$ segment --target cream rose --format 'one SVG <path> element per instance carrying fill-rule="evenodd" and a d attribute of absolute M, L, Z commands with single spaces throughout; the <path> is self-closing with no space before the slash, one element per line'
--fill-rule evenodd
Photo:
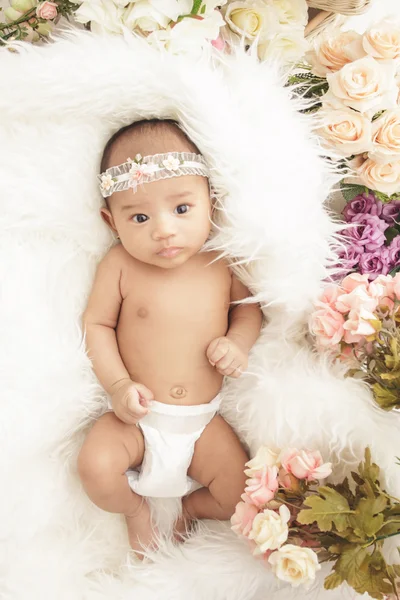
<path fill-rule="evenodd" d="M 322 98 L 323 107 L 330 106 L 334 108 L 342 108 L 346 106 L 372 117 L 378 111 L 382 109 L 394 108 L 396 106 L 397 90 L 395 83 L 395 65 L 380 63 L 371 57 L 367 56 L 344 66 L 341 70 L 333 74 L 326 74 L 329 85 L 329 91 Z"/>
<path fill-rule="evenodd" d="M 255 516 L 253 521 L 251 530 L 248 536 L 250 540 L 254 540 L 257 545 L 253 553 L 255 555 L 263 554 L 267 551 L 279 548 L 287 539 L 289 530 L 287 524 L 290 518 L 290 511 L 285 505 L 281 505 L 279 509 L 279 514 L 273 510 L 267 509 Z"/>
<path fill-rule="evenodd" d="M 283 581 L 289 582 L 293 587 L 297 587 L 303 583 L 308 588 L 316 577 L 316 571 L 321 570 L 316 553 L 309 548 L 304 548 L 290 544 L 286 544 L 270 555 L 268 561 L 271 565 L 273 571 L 278 578 Z"/>
<path fill-rule="evenodd" d="M 376 190 L 390 196 L 395 193 L 400 193 L 400 160 L 399 160 L 384 164 L 375 162 L 373 159 L 367 159 L 357 171 L 362 183 L 372 190 Z"/>
<path fill-rule="evenodd" d="M 259 2 L 250 1 L 248 2 L 239 1 L 230 3 L 225 13 L 225 20 L 230 29 L 234 32 L 250 40 L 255 39 L 261 32 L 267 22 L 267 12 L 264 6 Z"/>
<path fill-rule="evenodd" d="M 312 72 L 319 76 L 324 77 L 329 73 L 333 73 L 339 70 L 345 65 L 351 62 L 355 59 L 353 48 L 356 46 L 361 47 L 361 35 L 353 31 L 346 31 L 333 38 L 327 34 L 322 34 L 317 38 L 314 49 L 307 53 L 306 57 L 312 66 Z M 359 59 L 361 56 L 357 56 Z"/>
<path fill-rule="evenodd" d="M 123 8 L 114 4 L 111 0 L 99 0 L 95 2 L 87 1 L 83 2 L 75 12 L 74 17 L 77 22 L 84 23 L 91 22 L 91 30 L 95 33 L 109 32 L 112 33 L 122 33 L 122 20 Z"/>
<path fill-rule="evenodd" d="M 125 26 L 132 30 L 138 29 L 143 32 L 148 33 L 160 29 L 164 29 L 168 26 L 170 19 L 155 8 L 152 5 L 148 0 L 141 0 L 129 4 L 123 14 L 122 19 Z"/>
<path fill-rule="evenodd" d="M 255 474 L 260 471 L 266 466 L 271 467 L 278 466 L 278 453 L 273 452 L 266 446 L 261 446 L 254 457 L 246 463 L 247 469 L 243 472 L 249 477 L 254 477 Z"/>
<path fill-rule="evenodd" d="M 346 157 L 364 152 L 368 152 L 372 148 L 371 135 L 371 120 L 360 113 L 347 109 L 337 110 L 328 110 L 319 112 L 319 116 L 322 120 L 322 127 L 318 128 L 318 133 L 322 136 L 326 146 L 332 147 L 341 155 Z"/>
<path fill-rule="evenodd" d="M 377 162 L 383 163 L 400 160 L 400 107 L 398 109 L 387 111 L 372 123 L 372 149 L 368 156 Z"/>
<path fill-rule="evenodd" d="M 400 23 L 394 24 L 386 20 L 371 28 L 362 36 L 362 44 L 367 54 L 378 60 L 400 60 Z"/>
<path fill-rule="evenodd" d="M 294 63 L 303 57 L 309 48 L 309 44 L 304 36 L 304 28 L 287 25 L 281 25 L 272 38 L 266 41 L 262 41 L 258 46 L 258 56 L 260 60 L 264 60 L 277 58 L 286 63 Z"/>

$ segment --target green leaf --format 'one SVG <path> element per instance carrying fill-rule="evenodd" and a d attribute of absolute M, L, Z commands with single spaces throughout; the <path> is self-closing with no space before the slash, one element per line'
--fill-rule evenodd
<path fill-rule="evenodd" d="M 371 453 L 369 447 L 365 447 L 365 460 L 358 465 L 358 477 L 363 480 L 363 484 L 356 480 L 359 484 L 356 489 L 356 495 L 360 495 L 365 497 L 374 498 L 376 494 L 380 494 L 380 483 L 378 478 L 380 474 L 380 470 L 377 464 L 371 462 Z"/>
<path fill-rule="evenodd" d="M 368 192 L 368 188 L 364 186 L 353 184 L 344 183 L 343 179 L 340 183 L 341 192 L 346 202 L 350 202 L 355 197 L 361 194 Z"/>
<path fill-rule="evenodd" d="M 328 590 L 330 590 L 334 589 L 340 585 L 344 580 L 340 574 L 336 572 L 332 572 L 329 576 L 325 578 L 324 584 L 324 588 Z"/>
<path fill-rule="evenodd" d="M 388 580 L 388 575 L 385 562 L 381 553 L 378 548 L 370 555 L 366 549 L 359 546 L 349 546 L 347 550 L 341 554 L 334 566 L 334 571 L 344 580 L 357 592 L 361 594 L 366 592 L 378 600 L 383 600 L 384 595 L 393 591 L 393 586 Z"/>
<path fill-rule="evenodd" d="M 340 494 L 345 497 L 349 504 L 350 508 L 354 508 L 355 497 L 353 493 L 350 488 L 349 483 L 348 477 L 346 477 L 342 483 L 336 484 L 327 483 L 326 486 L 336 490 Z"/>
<path fill-rule="evenodd" d="M 388 227 L 385 231 L 384 233 L 386 240 L 388 243 L 389 244 L 393 239 L 399 235 L 399 230 L 395 227 Z"/>
<path fill-rule="evenodd" d="M 389 276 L 390 274 L 393 278 L 394 276 L 394 275 L 400 271 L 400 264 L 398 265 L 393 269 L 389 272 Z"/>
<path fill-rule="evenodd" d="M 193 0 L 193 6 L 192 4 L 191 14 L 193 15 L 197 15 L 200 9 L 202 2 L 202 0 Z"/>
<path fill-rule="evenodd" d="M 379 537 L 383 537 L 390 536 L 397 534 L 397 533 L 400 534 L 400 519 L 395 522 L 396 521 L 389 521 L 383 524 L 381 528 L 377 533 Z"/>
<path fill-rule="evenodd" d="M 200 14 L 203 15 L 206 11 L 206 6 L 205 4 L 203 5 L 202 6 L 200 10 Z"/>
<path fill-rule="evenodd" d="M 355 511 L 355 514 L 350 516 L 350 521 L 356 535 L 367 539 L 373 537 L 382 526 L 384 522 L 384 516 L 382 512 L 387 506 L 387 498 L 382 495 L 375 498 L 361 498 L 359 501 Z"/>
<path fill-rule="evenodd" d="M 334 525 L 338 532 L 345 530 L 350 525 L 349 516 L 352 512 L 346 499 L 334 489 L 326 486 L 318 488 L 318 495 L 307 497 L 304 503 L 310 509 L 304 509 L 300 511 L 296 520 L 303 524 L 308 524 L 316 522 L 321 531 L 331 531 Z"/>

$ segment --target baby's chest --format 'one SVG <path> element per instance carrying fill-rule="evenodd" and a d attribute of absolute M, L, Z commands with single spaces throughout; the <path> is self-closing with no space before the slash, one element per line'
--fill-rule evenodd
<path fill-rule="evenodd" d="M 141 280 L 137 280 L 130 288 L 124 300 L 121 312 L 125 317 L 138 322 L 157 324 L 161 323 L 176 324 L 197 324 L 206 326 L 207 322 L 226 318 L 229 309 L 230 295 L 230 276 L 220 270 L 206 270 L 193 275 L 184 274 L 180 277 L 161 278 L 151 277 L 145 277 Z"/>

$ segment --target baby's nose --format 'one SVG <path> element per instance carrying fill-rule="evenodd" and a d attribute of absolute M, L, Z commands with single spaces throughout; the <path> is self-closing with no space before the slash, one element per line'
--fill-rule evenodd
<path fill-rule="evenodd" d="M 176 233 L 175 229 L 176 229 L 172 219 L 168 218 L 164 218 L 163 220 L 158 220 L 153 230 L 153 239 L 158 240 L 167 239 L 172 236 Z"/>

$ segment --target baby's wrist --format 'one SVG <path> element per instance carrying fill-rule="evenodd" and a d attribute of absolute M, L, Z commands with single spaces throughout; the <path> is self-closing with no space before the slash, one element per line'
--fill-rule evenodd
<path fill-rule="evenodd" d="M 127 382 L 131 383 L 131 379 L 128 377 L 124 377 L 114 382 L 110 387 L 110 388 L 109 392 L 111 396 L 118 392 Z"/>
<path fill-rule="evenodd" d="M 249 354 L 248 353 L 250 349 L 248 346 L 247 339 L 239 333 L 234 332 L 230 332 L 228 331 L 226 335 L 227 338 L 231 341 L 235 343 L 241 350 L 247 354 Z"/>

